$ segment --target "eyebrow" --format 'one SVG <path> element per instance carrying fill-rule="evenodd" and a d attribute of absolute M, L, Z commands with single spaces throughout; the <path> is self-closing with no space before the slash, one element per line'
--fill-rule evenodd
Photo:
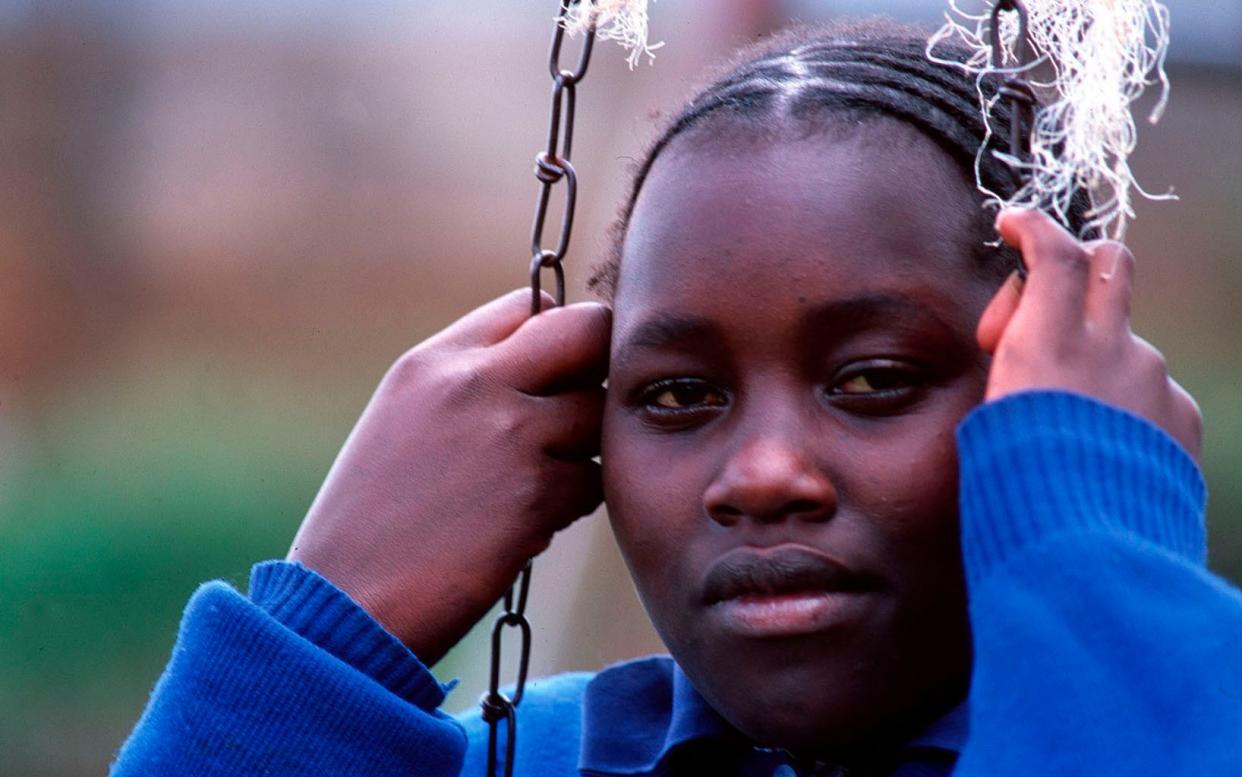
<path fill-rule="evenodd" d="M 718 343 L 721 338 L 720 331 L 709 319 L 693 316 L 666 314 L 648 320 L 639 325 L 618 347 L 614 362 L 622 363 L 628 361 L 638 352 L 648 350 L 698 350 L 709 343 Z"/>
<path fill-rule="evenodd" d="M 881 293 L 838 300 L 812 306 L 805 319 L 810 332 L 821 333 L 825 330 L 847 334 L 875 328 L 896 322 L 906 324 L 933 325 L 950 334 L 956 330 L 933 309 L 898 294 Z"/>
<path fill-rule="evenodd" d="M 810 306 L 804 316 L 803 330 L 807 336 L 821 336 L 828 331 L 839 337 L 894 324 L 921 327 L 932 326 L 953 337 L 955 329 L 932 309 L 900 294 L 879 293 L 825 302 Z M 709 318 L 679 314 L 663 314 L 644 321 L 618 346 L 613 362 L 620 364 L 627 362 L 640 352 L 668 350 L 699 353 L 706 349 L 718 347 L 723 337 L 719 329 Z"/>

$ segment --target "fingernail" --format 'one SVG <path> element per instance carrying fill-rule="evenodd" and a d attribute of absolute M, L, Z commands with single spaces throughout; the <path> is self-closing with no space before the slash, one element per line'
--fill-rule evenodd
<path fill-rule="evenodd" d="M 570 303 L 563 307 L 556 308 L 555 310 L 562 310 L 575 309 L 580 310 L 593 309 L 600 315 L 610 320 L 612 316 L 612 308 L 606 304 L 598 301 L 588 300 L 579 302 Z"/>
<path fill-rule="evenodd" d="M 593 302 L 588 303 L 597 308 L 601 316 L 610 324 L 612 319 L 613 313 L 612 308 L 606 304 L 601 302 Z"/>
<path fill-rule="evenodd" d="M 1022 272 L 1018 270 L 1015 270 L 1010 277 L 1011 282 L 1016 292 L 1021 293 L 1025 285 L 1025 278 Z"/>
<path fill-rule="evenodd" d="M 999 212 L 995 220 L 994 225 L 995 229 L 999 231 L 1003 221 L 1015 214 L 1026 210 L 1027 209 L 1016 206 L 1006 206 Z"/>

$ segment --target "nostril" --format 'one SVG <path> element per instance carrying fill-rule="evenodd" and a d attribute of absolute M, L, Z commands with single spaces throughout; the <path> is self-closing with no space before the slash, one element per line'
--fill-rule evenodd
<path fill-rule="evenodd" d="M 788 514 L 802 516 L 821 513 L 825 508 L 824 505 L 811 500 L 794 500 L 787 504 L 785 510 Z"/>
<path fill-rule="evenodd" d="M 711 506 L 708 510 L 709 516 L 716 522 L 725 526 L 731 526 L 748 519 L 760 523 L 774 523 L 792 519 L 804 521 L 823 521 L 832 513 L 827 505 L 813 500 L 792 500 L 784 504 L 781 509 L 769 511 L 757 510 L 748 511 L 736 506 L 725 503 Z"/>
<path fill-rule="evenodd" d="M 762 523 L 770 523 L 793 519 L 805 521 L 817 521 L 824 520 L 830 513 L 828 507 L 825 503 L 809 499 L 796 499 L 787 501 L 778 508 L 767 512 L 756 511 L 751 517 Z"/>

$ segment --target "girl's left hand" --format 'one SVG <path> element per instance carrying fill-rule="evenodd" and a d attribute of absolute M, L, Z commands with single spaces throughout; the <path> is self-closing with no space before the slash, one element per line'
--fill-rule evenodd
<path fill-rule="evenodd" d="M 1044 213 L 1035 210 L 1010 209 L 1001 213 L 996 225 L 1004 241 L 1022 251 L 1029 273 L 1024 283 L 1015 275 L 1006 281 L 984 312 L 977 329 L 978 342 L 993 358 L 986 391 L 987 401 L 1031 389 L 1062 389 L 1085 394 L 1143 416 L 1164 429 L 1198 460 L 1202 442 L 1202 418 L 1195 400 L 1169 376 L 1165 358 L 1155 347 L 1133 333 L 1129 323 L 1135 258 L 1124 245 L 1114 241 L 1079 242 Z"/>

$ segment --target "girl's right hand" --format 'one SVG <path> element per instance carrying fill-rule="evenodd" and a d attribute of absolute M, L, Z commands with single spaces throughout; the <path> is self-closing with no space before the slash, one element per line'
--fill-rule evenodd
<path fill-rule="evenodd" d="M 602 500 L 599 467 L 591 458 L 598 453 L 611 320 L 609 308 L 596 303 L 575 304 L 529 317 L 530 291 L 515 291 L 480 308 L 405 354 L 390 368 L 345 444 L 295 538 L 288 557 L 318 572 L 340 587 L 429 665 L 433 664 L 481 618 L 513 581 L 527 559 L 545 550 L 555 532 L 596 509 Z"/>

